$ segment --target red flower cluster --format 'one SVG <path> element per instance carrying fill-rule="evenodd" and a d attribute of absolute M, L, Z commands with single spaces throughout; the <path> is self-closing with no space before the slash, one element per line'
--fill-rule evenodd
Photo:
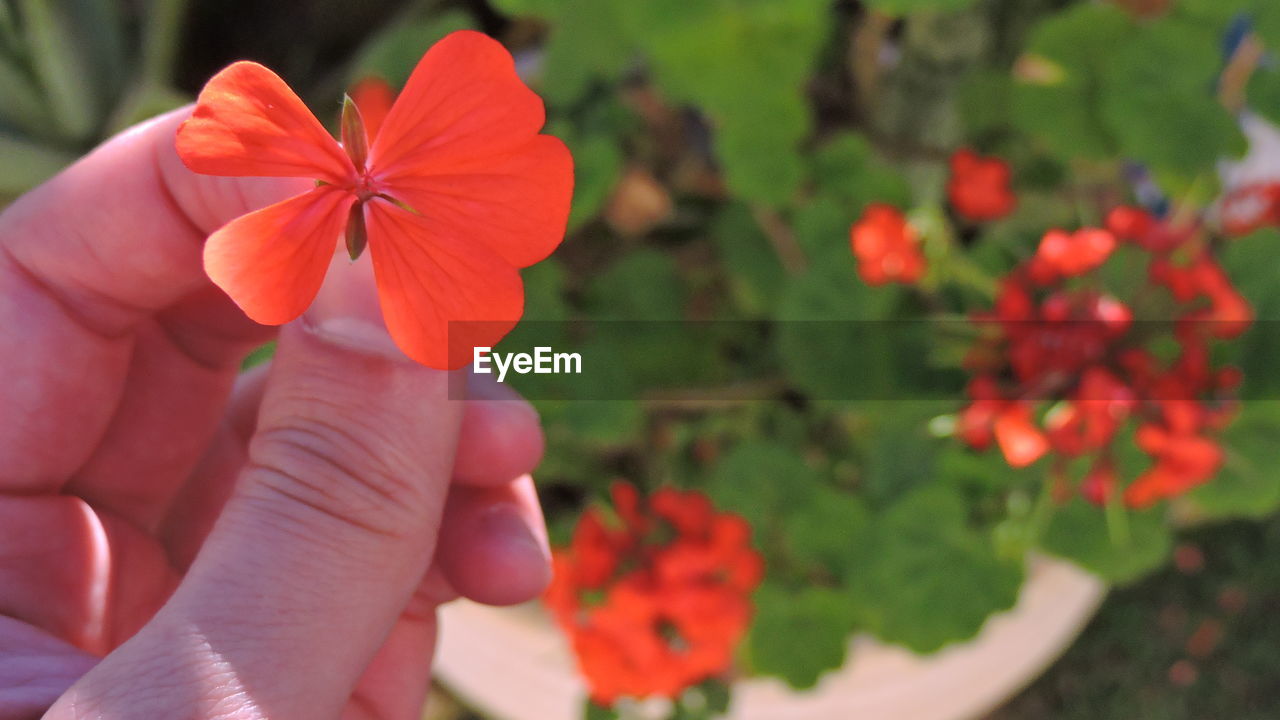
<path fill-rule="evenodd" d="M 762 579 L 763 562 L 750 545 L 750 527 L 740 516 L 715 512 L 708 498 L 700 493 L 663 488 L 643 502 L 633 486 L 616 482 L 612 489 L 614 517 L 595 507 L 582 514 L 570 547 L 553 555 L 554 578 L 543 599 L 570 637 L 595 703 L 610 705 L 622 697 L 677 697 L 684 689 L 729 670 L 736 646 L 748 628 L 752 612 L 749 596 Z"/>
<path fill-rule="evenodd" d="M 1092 462 L 1079 490 L 1092 502 L 1102 504 L 1116 491 L 1118 482 L 1113 457 L 1118 433 L 1131 421 L 1136 427 L 1134 443 L 1152 458 L 1152 465 L 1125 488 L 1123 498 L 1129 506 L 1141 507 L 1184 492 L 1212 478 L 1224 459 L 1214 435 L 1231 419 L 1234 408 L 1228 397 L 1241 381 L 1237 369 L 1213 369 L 1209 354 L 1210 340 L 1239 336 L 1253 320 L 1250 307 L 1207 251 L 1196 228 L 1175 228 L 1137 208 L 1118 208 L 1109 214 L 1106 229 L 1088 228 L 1072 233 L 1054 229 L 1045 235 L 1035 255 L 1003 280 L 993 311 L 975 319 L 989 331 L 972 351 L 968 362 L 975 375 L 967 389 L 971 402 L 960 414 L 958 433 L 972 448 L 985 449 L 995 441 L 1011 466 L 1024 467 L 1053 452 L 1060 471 L 1067 459 L 1086 457 Z M 1130 307 L 1100 289 L 1095 273 L 1122 241 L 1150 252 L 1148 283 L 1161 289 L 1176 319 L 1170 326 L 1179 351 L 1174 359 L 1162 362 L 1150 348 L 1168 336 L 1168 327 L 1136 326 Z M 1042 404 L 1054 406 L 1039 422 L 1036 417 Z"/>
<path fill-rule="evenodd" d="M 999 158 L 983 158 L 967 148 L 953 153 L 951 160 L 951 175 L 947 187 L 948 198 L 956 213 L 969 222 L 986 222 L 1000 219 L 1010 214 L 1016 208 L 1017 200 L 1010 186 L 1011 171 L 1007 163 Z"/>
<path fill-rule="evenodd" d="M 926 261 L 920 250 L 917 235 L 901 211 L 889 205 L 877 203 L 867 207 L 861 219 L 852 226 L 850 236 L 851 247 L 858 262 L 858 273 L 868 285 L 882 285 L 889 282 L 914 283 L 922 277 L 926 268 Z"/>

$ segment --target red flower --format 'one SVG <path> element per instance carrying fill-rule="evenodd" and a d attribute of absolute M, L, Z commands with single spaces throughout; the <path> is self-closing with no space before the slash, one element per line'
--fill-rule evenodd
<path fill-rule="evenodd" d="M 862 217 L 851 229 L 851 247 L 858 261 L 858 272 L 868 285 L 880 285 L 890 282 L 915 283 L 923 276 L 926 266 L 925 259 L 919 249 L 917 235 L 902 213 L 892 206 L 877 203 L 868 206 Z"/>
<path fill-rule="evenodd" d="M 520 320 L 524 292 L 518 270 L 545 258 L 563 239 L 572 191 L 572 159 L 561 141 L 538 133 L 544 122 L 543 104 L 517 77 L 511 56 L 496 40 L 465 30 L 449 35 L 426 53 L 376 134 L 370 137 L 353 102 L 344 108 L 342 146 L 335 141 L 280 78 L 255 62 L 237 62 L 214 76 L 202 91 L 192 116 L 177 132 L 177 151 L 193 171 L 212 175 L 302 177 L 318 180 L 314 190 L 232 221 L 209 237 L 204 250 L 206 272 L 254 321 L 279 325 L 298 317 L 317 294 L 344 228 L 353 258 L 369 245 L 384 316 L 391 335 L 408 356 L 436 368 L 457 368 L 469 363 L 474 345 L 493 345 Z M 461 328 L 450 321 L 471 321 Z"/>
<path fill-rule="evenodd" d="M 1031 404 L 1025 402 L 1004 399 L 994 379 L 981 375 L 970 382 L 968 392 L 972 402 L 960 413 L 958 431 L 961 438 L 974 449 L 986 449 L 994 439 L 1011 467 L 1025 467 L 1035 462 L 1049 450 L 1049 444 L 1044 434 L 1034 423 Z"/>
<path fill-rule="evenodd" d="M 1070 457 L 1100 450 L 1108 446 L 1121 426 L 1126 422 L 1137 401 L 1134 390 L 1109 370 L 1099 367 L 1093 367 L 1086 370 L 1071 400 L 1047 418 L 1047 430 L 1050 441 L 1056 451 Z"/>
<path fill-rule="evenodd" d="M 759 556 L 750 546 L 750 526 L 738 516 L 715 512 L 709 500 L 700 493 L 663 488 L 642 502 L 633 486 L 616 482 L 612 490 L 617 521 L 609 524 L 599 508 L 585 512 L 568 550 L 554 553 L 555 575 L 543 599 L 569 636 L 594 700 L 607 706 L 622 697 L 675 697 L 686 688 L 730 669 L 736 647 L 748 628 L 752 612 L 749 596 L 762 579 L 763 566 Z"/>
<path fill-rule="evenodd" d="M 1108 214 L 1106 230 L 1087 229 L 1071 234 L 1058 230 L 1046 234 L 1035 257 L 1002 279 L 992 311 L 973 316 L 981 330 L 965 364 L 975 375 L 968 389 L 970 403 L 959 413 L 958 436 L 973 448 L 983 449 L 997 443 L 1010 466 L 1026 466 L 1051 451 L 1061 456 L 1052 465 L 1058 488 L 1067 488 L 1068 458 L 1085 458 L 1088 468 L 1078 489 L 1089 502 L 1104 504 L 1122 487 L 1113 460 L 1122 428 L 1131 422 L 1137 425 L 1136 444 L 1153 459 L 1151 467 L 1125 487 L 1121 496 L 1127 505 L 1139 508 L 1184 492 L 1212 478 L 1222 465 L 1223 452 L 1213 435 L 1227 425 L 1239 406 L 1230 395 L 1242 382 L 1239 370 L 1214 367 L 1211 340 L 1239 336 L 1251 323 L 1254 311 L 1200 241 L 1197 225 L 1177 229 L 1139 209 L 1121 207 Z M 1179 309 L 1171 334 L 1156 334 L 1148 323 L 1135 333 L 1131 308 L 1096 288 L 1101 278 L 1094 274 L 1112 252 L 1119 237 L 1152 253 L 1148 276 L 1151 285 L 1166 287 Z M 1161 360 L 1146 344 L 1173 339 L 1179 351 L 1171 360 Z M 1047 404 L 1043 431 L 1034 421 Z"/>
<path fill-rule="evenodd" d="M 996 440 L 1009 465 L 1015 468 L 1026 467 L 1042 457 L 1049 449 L 1049 444 L 1044 434 L 1034 423 L 1032 407 L 1028 404 L 1019 402 L 1008 405 L 996 418 L 994 428 Z"/>
<path fill-rule="evenodd" d="M 1249 184 L 1229 192 L 1223 199 L 1219 209 L 1219 215 L 1223 232 L 1232 236 L 1243 236 L 1265 226 L 1280 224 L 1280 182 Z"/>
<path fill-rule="evenodd" d="M 1063 383 L 1103 358 L 1115 341 L 1128 331 L 1132 318 L 1131 311 L 1115 298 L 1087 291 L 1055 291 L 1035 307 L 1028 291 L 1017 283 L 1005 282 L 997 302 L 997 319 L 1001 325 L 1003 352 L 1017 379 L 1033 389 L 1036 396 Z"/>
<path fill-rule="evenodd" d="M 1031 278 L 1040 285 L 1051 284 L 1062 278 L 1074 277 L 1093 271 L 1104 263 L 1116 246 L 1115 236 L 1109 230 L 1085 228 L 1070 234 L 1061 230 L 1052 230 L 1045 234 L 1028 268 Z"/>
<path fill-rule="evenodd" d="M 998 158 L 984 158 L 967 149 L 961 149 L 953 154 L 951 161 L 951 175 L 947 188 L 950 203 L 959 215 L 972 222 L 982 222 L 996 220 L 1006 216 L 1016 208 L 1017 200 L 1010 187 L 1010 168 L 1006 162 Z"/>
<path fill-rule="evenodd" d="M 1104 223 L 1106 228 L 1119 239 L 1133 243 L 1146 250 L 1155 253 L 1166 253 L 1181 246 L 1193 237 L 1196 231 L 1195 225 L 1175 227 L 1142 209 L 1128 206 L 1118 206 L 1109 212 Z"/>
<path fill-rule="evenodd" d="M 1223 462 L 1223 453 L 1218 443 L 1191 432 L 1170 430 L 1155 424 L 1146 424 L 1138 428 L 1136 439 L 1138 445 L 1155 459 L 1155 464 L 1140 476 L 1125 490 L 1125 502 L 1133 507 L 1146 507 L 1163 498 L 1179 495 L 1212 478 Z"/>
<path fill-rule="evenodd" d="M 1189 303 L 1203 297 L 1209 301 L 1209 307 L 1188 312 L 1181 320 L 1185 324 L 1202 326 L 1209 334 L 1222 338 L 1236 337 L 1245 331 L 1253 321 L 1253 311 L 1247 300 L 1238 292 L 1223 269 L 1206 253 L 1200 253 L 1188 265 L 1178 265 L 1166 258 L 1158 258 L 1152 261 L 1149 271 L 1152 281 L 1168 288 L 1176 300 L 1183 303 Z"/>

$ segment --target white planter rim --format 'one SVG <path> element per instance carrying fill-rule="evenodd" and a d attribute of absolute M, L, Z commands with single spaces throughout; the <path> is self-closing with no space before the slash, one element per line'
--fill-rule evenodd
<path fill-rule="evenodd" d="M 749 678 L 735 683 L 729 720 L 845 720 L 849 718 L 892 718 L 896 720 L 968 720 L 988 713 L 1040 675 L 1075 639 L 1095 613 L 1107 590 L 1102 580 L 1060 559 L 1034 558 L 1014 608 L 991 617 L 976 638 L 925 657 L 860 636 L 852 638 L 848 663 L 824 676 L 816 688 L 799 693 L 771 678 Z M 501 610 L 461 601 L 441 609 L 442 632 L 436 663 L 436 677 L 465 702 L 495 720 L 580 720 L 586 692 L 564 638 L 537 604 Z"/>

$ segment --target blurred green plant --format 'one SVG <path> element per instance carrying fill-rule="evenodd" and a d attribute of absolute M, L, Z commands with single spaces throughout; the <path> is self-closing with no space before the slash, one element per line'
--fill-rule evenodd
<path fill-rule="evenodd" d="M 4 172 L 0 174 L 0 198 L 16 196 L 49 177 L 106 136 L 187 101 L 188 97 L 172 89 L 171 82 L 186 0 L 152 0 L 136 11 L 121 3 L 98 0 L 13 0 L 0 5 L 0 157 L 4 157 Z"/>
<path fill-rule="evenodd" d="M 888 202 L 914 214 L 935 272 L 923 285 L 955 287 L 970 308 L 990 301 L 995 278 L 1029 254 L 1045 228 L 1100 221 L 1099 204 L 1128 193 L 1127 166 L 1140 162 L 1178 203 L 1204 204 L 1216 194 L 1216 163 L 1245 149 L 1236 119 L 1215 97 L 1223 37 L 1250 10 L 1264 41 L 1270 36 L 1272 8 L 1265 3 L 1176 0 L 1154 16 L 1138 17 L 1127 3 L 999 0 L 827 2 L 493 0 L 513 23 L 510 36 L 533 39 L 532 79 L 547 100 L 554 127 L 588 163 L 574 237 L 561 253 L 572 270 L 554 279 L 569 315 L 687 319 L 700 306 L 708 317 L 772 323 L 773 331 L 746 340 L 752 360 L 782 380 L 777 402 L 708 410 L 653 402 L 621 424 L 606 417 L 564 430 L 563 406 L 547 415 L 552 442 L 542 481 L 593 496 L 604 487 L 600 477 L 617 473 L 653 486 L 668 482 L 700 488 L 753 523 L 770 575 L 756 597 L 758 618 L 742 656 L 743 671 L 773 674 L 805 688 L 845 660 L 847 634 L 860 630 L 924 653 L 976 634 L 990 615 L 1013 604 L 1029 550 L 1067 557 L 1112 583 L 1129 583 L 1165 563 L 1175 535 L 1168 508 L 1126 513 L 1118 536 L 1115 517 L 1079 502 L 1057 505 L 1039 467 L 1024 472 L 959 447 L 947 437 L 955 404 L 881 403 L 873 407 L 827 402 L 851 376 L 901 378 L 903 363 L 957 367 L 968 338 L 952 338 L 904 359 L 876 350 L 876 337 L 841 337 L 789 321 L 886 320 L 920 313 L 920 298 L 908 288 L 868 288 L 857 278 L 848 248 L 849 227 L 870 202 Z M 1203 519 L 1264 515 L 1280 507 L 1280 478 L 1257 463 L 1275 412 L 1248 404 L 1224 441 L 1234 452 L 1221 476 L 1176 505 L 1177 517 Z M 972 143 L 1011 159 L 1019 182 L 1020 210 L 975 239 L 941 236 L 946 161 L 953 148 Z M 635 199 L 619 177 L 636 165 L 659 180 L 676 208 L 636 233 L 619 229 L 612 214 Z M 1268 246 L 1255 238 L 1236 244 L 1226 262 L 1255 308 L 1275 297 L 1273 265 L 1250 254 Z M 1249 86 L 1261 112 L 1270 112 L 1272 78 L 1280 75 L 1263 69 Z M 629 119 L 602 127 L 581 122 L 604 106 Z M 1275 372 L 1247 367 L 1249 382 L 1270 382 Z M 1138 473 L 1144 461 L 1136 449 L 1121 463 Z M 671 346 L 661 361 L 679 364 L 684 349 Z M 653 301 L 637 305 L 630 289 L 646 288 Z M 656 263 L 655 248 L 677 260 Z"/>

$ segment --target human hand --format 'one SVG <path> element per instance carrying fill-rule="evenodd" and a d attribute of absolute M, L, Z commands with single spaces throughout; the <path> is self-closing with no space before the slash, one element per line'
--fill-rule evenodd
<path fill-rule="evenodd" d="M 382 327 L 368 264 L 337 260 L 316 303 L 301 320 L 282 329 L 272 365 L 240 375 L 242 357 L 276 332 L 251 323 L 202 273 L 201 241 L 226 220 L 306 189 L 307 182 L 197 176 L 184 168 L 173 150 L 174 132 L 188 111 L 177 111 L 120 135 L 0 215 L 0 326 L 7 341 L 0 355 L 0 669 L 0 720 L 94 718 L 417 718 L 427 689 L 437 605 L 459 594 L 492 604 L 518 603 L 539 593 L 549 577 L 545 532 L 528 473 L 540 457 L 543 442 L 534 410 L 500 386 L 471 384 L 472 396 L 508 402 L 456 402 L 448 399 L 448 376 L 403 358 Z"/>

